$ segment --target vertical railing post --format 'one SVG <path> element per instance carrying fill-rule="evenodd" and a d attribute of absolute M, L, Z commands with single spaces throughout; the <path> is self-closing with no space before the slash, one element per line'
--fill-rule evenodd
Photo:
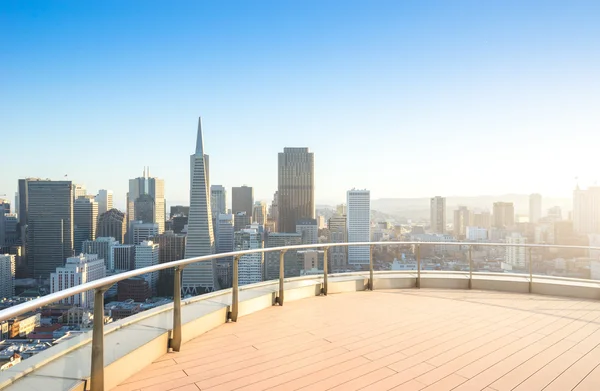
<path fill-rule="evenodd" d="M 532 258 L 532 249 L 530 246 L 528 250 L 529 256 L 529 293 L 532 293 L 532 285 L 533 281 L 532 268 L 533 259 Z"/>
<path fill-rule="evenodd" d="M 237 255 L 239 256 L 234 256 L 233 263 L 232 289 L 232 302 L 230 315 L 230 319 L 232 322 L 236 322 L 238 317 L 239 301 L 239 284 L 238 282 L 239 278 L 238 274 L 239 268 L 239 261 L 241 256 Z"/>
<path fill-rule="evenodd" d="M 284 271 L 285 261 L 284 263 L 286 250 L 282 250 L 281 252 L 280 250 L 279 269 L 279 293 L 277 299 L 279 306 L 282 306 L 284 302 L 284 275 L 285 277 Z"/>
<path fill-rule="evenodd" d="M 373 255 L 374 245 L 370 245 L 370 249 L 369 268 L 369 285 L 368 287 L 370 291 L 373 291 L 374 289 L 373 271 L 374 269 L 373 265 L 374 263 Z"/>
<path fill-rule="evenodd" d="M 416 247 L 417 268 L 417 273 L 416 288 L 420 289 L 421 285 L 421 261 L 420 244 L 417 244 Z"/>
<path fill-rule="evenodd" d="M 324 247 L 324 264 L 323 266 L 324 276 L 323 284 L 322 293 L 325 297 L 326 296 L 328 291 L 328 258 L 327 253 L 328 247 Z M 317 258 L 318 256 L 318 251 L 317 253 Z"/>
<path fill-rule="evenodd" d="M 472 289 L 472 274 L 473 270 L 472 255 L 472 245 L 469 245 L 468 252 L 469 272 L 469 279 L 468 288 L 471 289 Z"/>
<path fill-rule="evenodd" d="M 183 269 L 182 265 L 174 268 L 174 280 L 173 303 L 173 324 L 172 337 L 168 346 L 174 351 L 179 353 L 182 341 L 181 307 L 181 274 Z"/>
<path fill-rule="evenodd" d="M 93 391 L 104 391 L 104 334 L 103 330 L 104 326 L 104 293 L 111 287 L 109 286 L 105 287 L 97 288 L 94 293 L 94 312 L 93 325 L 92 346 L 90 390 Z"/>

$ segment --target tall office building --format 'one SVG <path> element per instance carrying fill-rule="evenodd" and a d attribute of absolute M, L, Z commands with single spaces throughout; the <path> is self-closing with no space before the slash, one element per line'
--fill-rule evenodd
<path fill-rule="evenodd" d="M 176 205 L 170 207 L 170 217 L 172 218 L 176 216 L 183 216 L 187 217 L 189 214 L 189 206 Z"/>
<path fill-rule="evenodd" d="M 209 195 L 208 170 L 205 164 L 205 159 L 201 123 L 201 118 L 199 118 L 197 136 L 196 149 L 190 160 L 190 209 L 188 221 L 188 234 L 186 242 L 185 257 L 189 258 L 215 254 L 215 244 Z M 217 262 L 209 261 L 196 263 L 189 265 L 183 270 L 182 288 L 183 294 L 198 294 L 218 289 L 215 272 Z"/>
<path fill-rule="evenodd" d="M 267 210 L 266 203 L 265 203 L 261 201 L 256 201 L 253 208 L 252 217 L 253 223 L 257 223 L 261 225 L 265 225 L 267 222 Z"/>
<path fill-rule="evenodd" d="M 80 254 L 82 250 L 82 243 L 87 240 L 93 240 L 96 238 L 98 211 L 98 205 L 94 200 L 87 197 L 80 197 L 74 200 L 74 248 L 75 254 Z"/>
<path fill-rule="evenodd" d="M 233 214 L 218 214 L 216 221 L 215 231 L 216 249 L 216 253 L 223 253 L 232 252 L 234 247 L 234 221 L 235 219 Z M 217 259 L 216 264 L 217 272 L 220 286 L 222 289 L 231 287 L 232 283 L 233 261 L 233 257 L 223 257 Z"/>
<path fill-rule="evenodd" d="M 454 211 L 454 219 L 453 223 L 454 229 L 454 236 L 458 239 L 464 239 L 466 236 L 466 228 L 473 225 L 473 213 L 465 206 L 459 206 L 457 210 Z"/>
<path fill-rule="evenodd" d="M 236 232 L 241 230 L 245 228 L 252 223 L 250 214 L 249 216 L 245 211 L 241 211 L 243 212 L 238 212 L 234 214 L 234 229 Z"/>
<path fill-rule="evenodd" d="M 302 244 L 318 244 L 318 227 L 316 219 L 302 219 L 296 222 L 296 233 L 302 234 Z"/>
<path fill-rule="evenodd" d="M 94 240 L 85 240 L 82 244 L 82 248 L 81 252 L 85 254 L 96 254 L 99 258 L 104 260 L 106 270 L 114 270 L 113 250 L 113 246 L 114 247 L 120 244 L 112 237 L 99 237 Z"/>
<path fill-rule="evenodd" d="M 579 234 L 596 234 L 600 233 L 600 187 L 590 187 L 586 190 L 580 189 L 578 185 L 573 194 L 573 223 L 574 231 Z"/>
<path fill-rule="evenodd" d="M 95 201 L 98 203 L 98 213 L 99 215 L 113 209 L 113 191 L 111 190 L 100 189 L 95 197 Z"/>
<path fill-rule="evenodd" d="M 27 256 L 26 252 L 27 248 L 26 243 L 27 239 L 28 209 L 28 182 L 36 180 L 39 180 L 39 178 L 27 178 L 25 179 L 19 179 L 18 182 L 18 197 L 17 195 L 18 203 L 17 201 L 18 207 L 16 208 L 18 219 L 18 233 L 22 247 L 22 257 L 27 260 Z M 31 272 L 27 268 L 26 273 Z"/>
<path fill-rule="evenodd" d="M 10 298 L 14 296 L 14 282 L 16 275 L 16 262 L 15 255 L 7 254 L 0 254 L 0 299 L 5 298 Z"/>
<path fill-rule="evenodd" d="M 274 196 L 270 206 L 269 205 L 268 219 L 273 222 L 274 222 L 275 228 L 274 226 L 274 231 L 278 230 L 277 229 L 277 225 L 279 216 L 278 199 L 278 193 L 277 190 L 274 194 Z"/>
<path fill-rule="evenodd" d="M 314 154 L 309 152 L 308 148 L 284 148 L 284 152 L 278 154 L 278 222 L 277 227 L 278 231 L 288 233 L 295 232 L 297 220 L 308 218 L 315 219 L 314 181 Z"/>
<path fill-rule="evenodd" d="M 97 223 L 96 234 L 97 237 L 112 237 L 121 243 L 125 243 L 125 236 L 127 228 L 126 216 L 123 212 L 113 208 L 104 213 L 99 215 Z"/>
<path fill-rule="evenodd" d="M 300 245 L 302 244 L 302 235 L 297 233 L 267 233 L 264 247 L 269 248 L 285 246 Z M 273 251 L 271 252 L 265 253 L 265 269 L 264 267 L 265 280 L 279 279 L 280 262 L 279 261 L 280 251 Z M 298 257 L 297 251 L 290 251 L 285 252 L 284 259 L 284 277 L 296 277 L 300 275 L 301 266 Z"/>
<path fill-rule="evenodd" d="M 110 266 L 110 270 L 117 272 L 122 272 L 132 270 L 135 268 L 135 245 L 131 244 L 118 244 L 113 246 L 112 247 L 112 263 Z"/>
<path fill-rule="evenodd" d="M 514 207 L 513 203 L 505 202 L 497 202 L 493 204 L 493 215 L 494 227 L 500 229 L 507 229 L 513 227 L 515 224 L 515 218 Z"/>
<path fill-rule="evenodd" d="M 331 217 L 328 221 L 328 227 L 330 234 L 330 243 L 347 243 L 347 219 L 345 215 L 343 216 L 338 215 Z M 347 265 L 347 247 L 329 247 L 328 262 L 332 267 L 332 271 L 344 269 Z"/>
<path fill-rule="evenodd" d="M 80 197 L 85 197 L 87 194 L 85 185 L 79 184 L 73 184 L 73 196 L 74 200 L 78 199 Z"/>
<path fill-rule="evenodd" d="M 5 210 L 4 205 L 0 199 L 0 247 L 5 246 L 6 238 L 5 240 L 6 233 L 5 214 Z"/>
<path fill-rule="evenodd" d="M 239 285 L 243 285 L 261 282 L 263 275 L 263 253 L 255 253 L 242 256 L 239 261 Z M 259 224 L 253 224 L 248 228 L 242 229 L 241 231 L 235 232 L 234 243 L 234 250 L 238 251 L 264 248 L 263 247 L 262 233 L 259 230 Z"/>
<path fill-rule="evenodd" d="M 432 232 L 441 234 L 445 233 L 446 227 L 446 198 L 439 196 L 437 196 L 430 199 L 430 223 Z"/>
<path fill-rule="evenodd" d="M 529 198 L 529 222 L 532 223 L 537 224 L 542 217 L 542 196 L 539 194 L 531 194 Z"/>
<path fill-rule="evenodd" d="M 254 198 L 253 187 L 244 186 L 238 187 L 232 187 L 232 212 L 235 214 L 239 212 L 246 212 L 246 214 L 251 220 L 253 211 Z"/>
<path fill-rule="evenodd" d="M 185 258 L 185 252 L 186 234 L 177 234 L 172 231 L 165 231 L 164 233 L 151 238 L 154 243 L 159 245 L 159 264 L 180 260 Z M 174 282 L 174 272 L 173 268 L 170 268 L 159 271 L 157 290 L 158 296 L 173 296 Z"/>
<path fill-rule="evenodd" d="M 159 264 L 159 245 L 151 241 L 144 241 L 135 246 L 135 269 L 140 269 L 146 267 L 157 265 Z M 140 276 L 147 281 L 154 295 L 156 295 L 159 275 L 158 271 L 155 272 L 147 273 Z"/>
<path fill-rule="evenodd" d="M 142 220 L 147 223 L 153 223 L 158 224 L 159 233 L 164 232 L 165 216 L 164 180 L 149 176 L 149 169 L 144 168 L 143 176 L 129 180 L 129 189 L 127 203 L 128 221 L 138 220 Z M 138 219 L 135 213 L 144 215 L 144 219 Z M 136 203 L 138 203 L 138 207 L 136 211 Z"/>
<path fill-rule="evenodd" d="M 27 184 L 27 247 L 26 251 L 28 275 L 35 278 L 49 278 L 50 274 L 56 271 L 56 268 L 63 265 L 65 259 L 73 256 L 73 192 L 72 183 L 68 181 L 30 180 Z"/>
<path fill-rule="evenodd" d="M 56 268 L 55 272 L 51 273 L 50 280 L 51 293 L 53 293 L 102 278 L 106 277 L 106 271 L 103 259 L 94 254 L 87 254 L 67 258 L 65 264 Z M 84 308 L 93 308 L 94 298 L 94 291 L 91 290 L 71 296 L 60 301 L 63 304 L 67 304 L 77 306 Z"/>
<path fill-rule="evenodd" d="M 370 242 L 370 190 L 360 190 L 352 189 L 347 192 L 347 220 L 348 242 Z M 348 249 L 348 264 L 353 265 L 360 265 L 369 264 L 370 260 L 370 250 L 369 246 L 350 246 Z"/>
<path fill-rule="evenodd" d="M 159 229 L 158 224 L 154 223 L 144 223 L 141 221 L 132 221 L 130 224 L 131 240 L 131 244 L 137 245 L 159 234 Z"/>
<path fill-rule="evenodd" d="M 211 205 L 211 211 L 214 219 L 220 214 L 223 214 L 227 212 L 227 191 L 223 186 L 219 185 L 211 185 L 210 188 L 211 195 L 210 199 Z"/>

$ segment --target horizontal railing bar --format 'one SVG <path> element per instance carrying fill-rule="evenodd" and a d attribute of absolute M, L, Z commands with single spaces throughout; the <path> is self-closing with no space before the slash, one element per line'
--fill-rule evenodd
<path fill-rule="evenodd" d="M 53 293 L 0 311 L 0 322 L 10 319 L 27 312 L 35 310 L 46 305 L 51 304 L 80 293 L 115 284 L 123 280 L 149 273 L 171 268 L 184 266 L 199 262 L 209 261 L 221 258 L 247 255 L 257 253 L 265 253 L 285 250 L 316 249 L 327 247 L 375 246 L 411 245 L 438 246 L 442 245 L 455 246 L 505 247 L 545 248 L 568 249 L 600 250 L 600 247 L 584 246 L 556 245 L 528 244 L 496 243 L 461 242 L 432 242 L 410 241 L 388 241 L 384 242 L 363 242 L 341 243 L 323 243 L 308 245 L 300 245 L 255 249 L 215 254 L 179 260 L 124 272 Z"/>

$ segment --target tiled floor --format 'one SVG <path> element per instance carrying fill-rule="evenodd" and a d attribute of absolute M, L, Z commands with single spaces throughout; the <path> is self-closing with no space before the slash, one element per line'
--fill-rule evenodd
<path fill-rule="evenodd" d="M 195 391 L 240 390 L 446 390 L 531 391 L 600 390 L 600 302 L 543 296 L 477 291 L 423 289 L 346 293 L 285 303 L 284 307 L 272 307 L 242 318 L 236 323 L 225 324 L 185 344 L 180 353 L 169 353 L 115 389 L 119 391 L 138 390 L 146 391 L 163 390 Z"/>

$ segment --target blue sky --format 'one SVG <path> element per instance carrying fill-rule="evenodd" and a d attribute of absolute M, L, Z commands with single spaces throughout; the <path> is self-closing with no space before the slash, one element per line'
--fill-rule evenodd
<path fill-rule="evenodd" d="M 577 175 L 584 186 L 599 179 L 597 151 L 600 140 L 600 1 L 555 2 L 551 1 L 345 1 L 84 1 L 2 1 L 0 15 L 0 132 L 3 148 L 0 181 L 0 193 L 15 194 L 18 178 L 30 176 L 60 179 L 66 174 L 75 182 L 85 184 L 91 193 L 103 188 L 114 189 L 117 207 L 124 205 L 128 179 L 141 175 L 144 166 L 150 166 L 151 175 L 165 179 L 167 204 L 188 203 L 190 154 L 194 152 L 197 117 L 203 116 L 205 149 L 211 157 L 211 182 L 227 186 L 254 185 L 256 199 L 270 199 L 277 186 L 277 154 L 286 146 L 308 146 L 315 154 L 317 203 L 342 202 L 349 188 L 369 188 L 374 198 L 495 194 L 540 192 L 545 195 L 570 196 Z"/>

